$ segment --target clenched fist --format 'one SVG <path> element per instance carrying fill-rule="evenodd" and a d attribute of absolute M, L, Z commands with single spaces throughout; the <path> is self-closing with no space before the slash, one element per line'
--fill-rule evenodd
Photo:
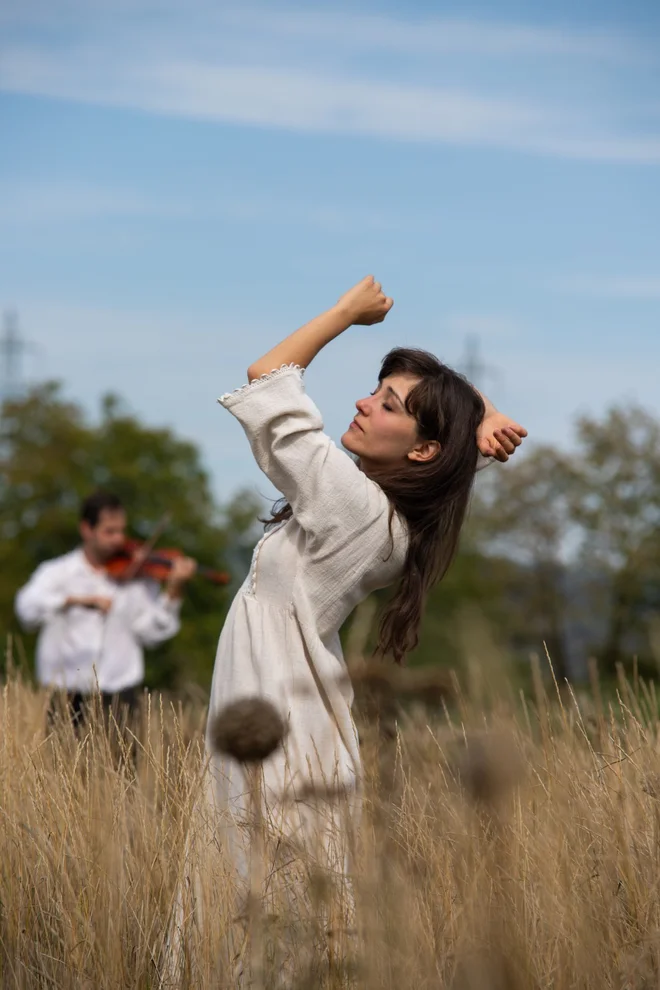
<path fill-rule="evenodd" d="M 341 297 L 336 306 L 345 314 L 352 325 L 372 325 L 383 321 L 393 305 L 393 300 L 385 295 L 380 284 L 371 275 L 366 277 Z"/>

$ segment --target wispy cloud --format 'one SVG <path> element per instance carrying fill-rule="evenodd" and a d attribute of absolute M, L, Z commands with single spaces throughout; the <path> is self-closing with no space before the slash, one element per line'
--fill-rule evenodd
<path fill-rule="evenodd" d="M 104 4 L 68 0 L 55 23 L 52 11 L 39 0 L 27 0 L 8 16 L 5 42 L 0 48 L 0 89 L 207 120 L 309 132 L 363 135 L 399 141 L 479 145 L 575 159 L 649 163 L 660 163 L 660 133 L 634 131 L 635 106 L 593 83 L 584 93 L 555 88 L 568 58 L 577 66 L 618 62 L 617 71 L 629 71 L 650 58 L 651 47 L 598 30 L 589 32 L 475 21 L 438 20 L 416 21 L 342 12 L 286 11 L 274 14 L 270 8 L 230 8 L 196 0 L 191 11 L 165 3 L 159 13 L 145 0 L 111 19 Z M 520 75 L 531 63 L 534 70 L 525 75 L 524 97 Z M 545 72 L 538 70 L 538 59 L 544 60 Z"/>
<path fill-rule="evenodd" d="M 590 59 L 608 62 L 635 61 L 652 54 L 652 46 L 618 31 L 600 28 L 553 27 L 492 20 L 449 17 L 411 17 L 407 19 L 375 13 L 364 14 L 336 6 L 333 11 L 303 7 L 278 7 L 276 13 L 271 5 L 255 3 L 234 4 L 207 0 L 191 0 L 184 9 L 178 0 L 84 0 L 59 0 L 56 6 L 47 0 L 22 0 L 22 4 L 8 4 L 0 8 L 0 23 L 8 28 L 53 29 L 89 32 L 112 25 L 117 32 L 125 25 L 127 38 L 147 22 L 152 35 L 162 38 L 178 27 L 180 38 L 210 42 L 216 49 L 225 34 L 233 43 L 247 41 L 255 45 L 261 37 L 269 39 L 271 50 L 283 44 L 312 43 L 317 54 L 319 44 L 337 51 L 381 51 L 393 54 L 410 54 L 420 57 L 431 55 L 472 55 L 507 58 L 511 56 Z"/>
<path fill-rule="evenodd" d="M 617 62 L 639 59 L 644 53 L 644 46 L 632 39 L 607 30 L 570 30 L 490 21 L 464 20 L 453 18 L 438 18 L 405 20 L 373 14 L 363 15 L 352 13 L 330 14 L 326 12 L 303 10 L 273 13 L 271 8 L 244 8 L 225 14 L 225 19 L 236 27 L 250 26 L 252 33 L 264 33 L 279 39 L 331 43 L 343 49 L 377 50 L 418 56 L 439 55 L 474 55 L 502 58 L 513 56 L 585 58 Z"/>

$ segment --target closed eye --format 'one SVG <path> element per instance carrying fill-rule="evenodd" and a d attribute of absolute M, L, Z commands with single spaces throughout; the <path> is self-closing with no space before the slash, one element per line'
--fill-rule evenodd
<path fill-rule="evenodd" d="M 388 411 L 394 412 L 395 411 L 394 407 L 390 404 L 384 400 L 383 404 L 383 408 Z M 379 383 L 378 387 L 374 391 L 370 392 L 370 396 L 376 395 L 381 389 L 381 384 Z"/>

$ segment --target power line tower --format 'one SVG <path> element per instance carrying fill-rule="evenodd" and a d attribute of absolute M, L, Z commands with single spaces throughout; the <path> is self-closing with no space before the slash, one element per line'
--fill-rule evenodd
<path fill-rule="evenodd" d="M 22 337 L 19 327 L 18 314 L 14 311 L 9 310 L 4 313 L 2 334 L 0 336 L 0 361 L 1 365 L 0 380 L 0 406 L 6 401 L 17 397 L 21 389 L 21 358 L 23 353 L 31 349 L 29 343 Z"/>
<path fill-rule="evenodd" d="M 464 356 L 460 361 L 459 368 L 468 380 L 479 389 L 484 390 L 486 379 L 496 380 L 499 376 L 498 368 L 483 361 L 480 354 L 480 338 L 475 334 L 466 335 Z"/>

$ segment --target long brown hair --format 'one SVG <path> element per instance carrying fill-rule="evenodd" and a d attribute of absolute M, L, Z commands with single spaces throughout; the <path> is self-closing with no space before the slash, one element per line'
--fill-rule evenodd
<path fill-rule="evenodd" d="M 406 397 L 406 411 L 416 419 L 419 440 L 437 440 L 441 446 L 437 456 L 425 462 L 406 460 L 399 466 L 371 470 L 368 476 L 381 487 L 390 502 L 392 516 L 396 512 L 405 522 L 408 534 L 408 546 L 401 578 L 382 615 L 376 652 L 382 655 L 391 654 L 399 664 L 417 644 L 426 597 L 431 587 L 445 575 L 455 556 L 476 472 L 478 453 L 476 434 L 485 412 L 483 399 L 464 377 L 443 364 L 433 355 L 420 349 L 394 348 L 384 358 L 378 378 L 379 382 L 395 374 L 408 374 L 420 379 Z M 272 525 L 291 517 L 291 509 L 287 502 L 279 502 L 266 525 Z"/>
<path fill-rule="evenodd" d="M 483 399 L 464 377 L 443 364 L 432 354 L 419 349 L 395 348 L 386 355 L 379 374 L 379 381 L 395 374 L 410 374 L 420 379 L 406 397 L 406 410 L 416 419 L 419 440 L 438 440 L 441 449 L 433 459 L 421 462 L 407 460 L 397 467 L 370 472 L 370 477 L 381 486 L 395 512 L 406 522 L 408 533 L 408 548 L 401 578 L 382 615 L 376 652 L 382 654 L 391 654 L 398 663 L 416 646 L 426 598 L 431 586 L 444 577 L 456 554 L 476 472 L 478 453 L 476 434 L 485 412 Z"/>

